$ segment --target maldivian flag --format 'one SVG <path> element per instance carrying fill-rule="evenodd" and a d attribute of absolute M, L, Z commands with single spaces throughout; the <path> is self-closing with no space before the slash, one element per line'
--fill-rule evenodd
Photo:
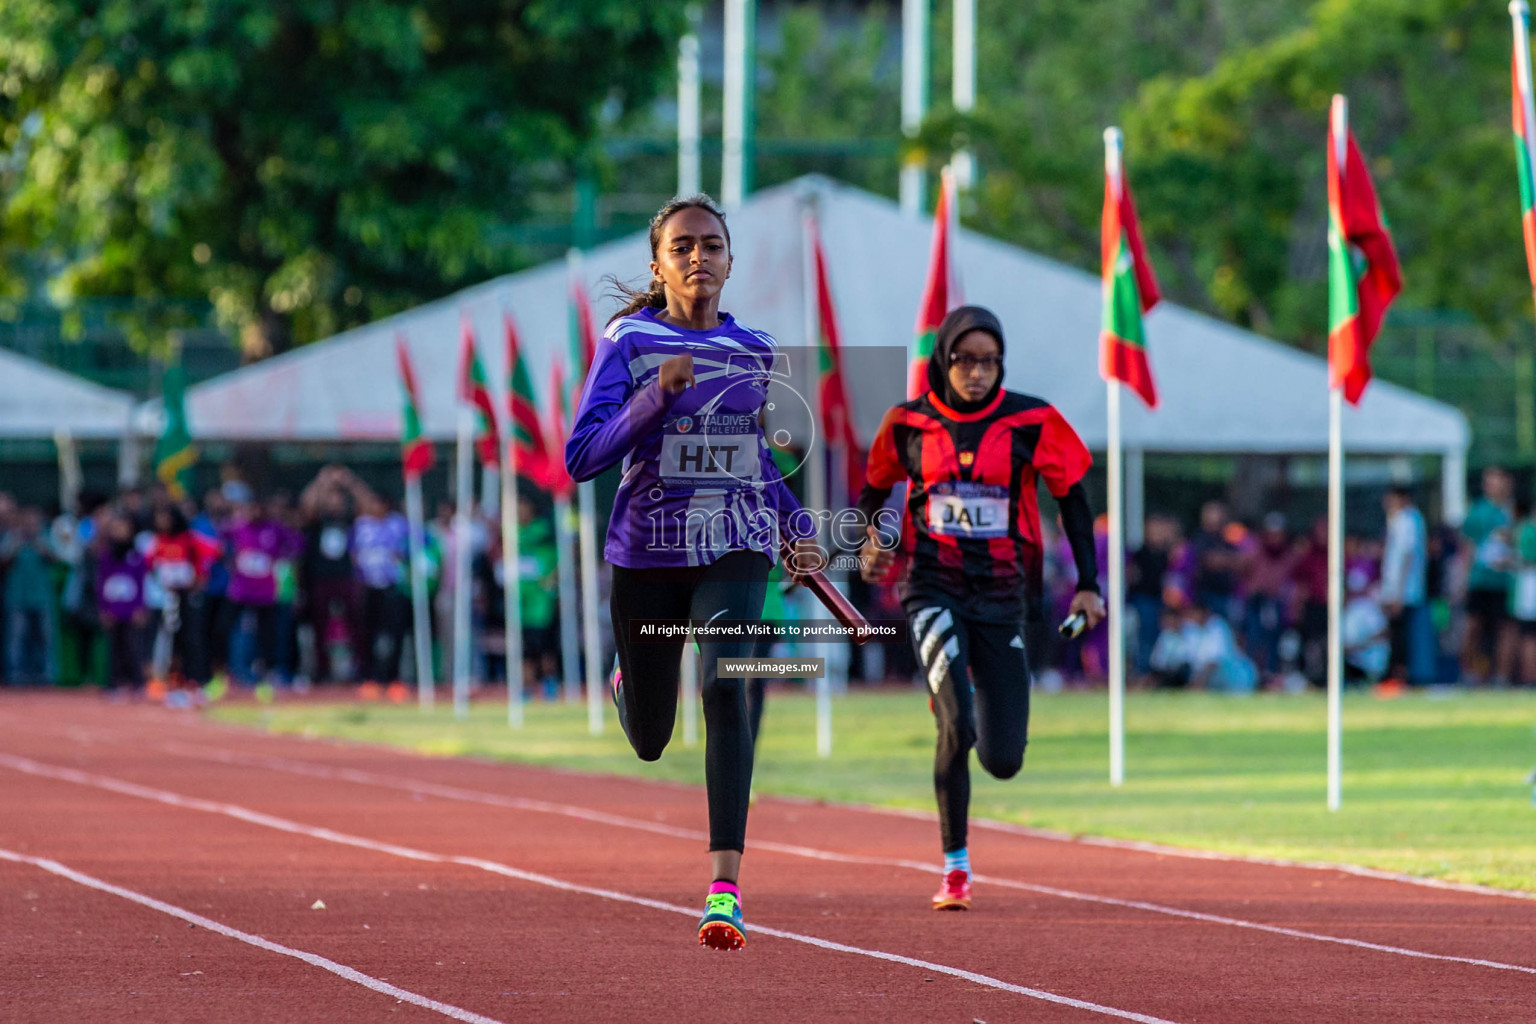
<path fill-rule="evenodd" d="M 495 412 L 484 368 L 479 358 L 472 327 L 467 315 L 461 318 L 461 338 L 459 400 L 473 406 L 476 411 L 475 446 L 482 465 L 495 467 L 500 465 L 500 441 Z"/>
<path fill-rule="evenodd" d="M 848 501 L 856 500 L 863 484 L 863 466 L 842 370 L 840 336 L 832 299 L 824 251 L 814 220 L 807 218 L 806 229 L 810 235 L 816 293 L 818 329 L 819 412 L 828 445 L 843 447 L 847 469 Z"/>
<path fill-rule="evenodd" d="M 162 380 L 162 397 L 165 419 L 163 429 L 157 443 L 155 453 L 156 477 L 166 488 L 173 499 L 180 500 L 187 497 L 191 484 L 191 472 L 199 454 L 191 438 L 185 411 L 185 374 L 179 361 L 165 370 Z"/>
<path fill-rule="evenodd" d="M 505 332 L 508 375 L 509 437 L 517 472 L 545 488 L 550 488 L 547 450 L 528 370 L 521 353 L 518 335 L 511 313 L 503 314 Z"/>
<path fill-rule="evenodd" d="M 1530 81 L 1522 81 L 1520 62 L 1521 40 L 1517 36 L 1512 62 L 1512 104 L 1514 144 L 1516 152 L 1522 215 L 1522 226 L 1529 274 L 1533 290 L 1536 290 L 1536 182 L 1533 178 L 1533 156 L 1532 145 L 1536 138 L 1536 125 L 1532 125 Z M 1515 17 L 1515 32 L 1519 34 L 1527 32 L 1523 15 Z"/>
<path fill-rule="evenodd" d="M 420 392 L 403 336 L 397 336 L 397 356 L 402 392 L 402 460 L 404 475 L 408 481 L 417 479 L 434 465 L 435 453 L 432 444 L 423 435 L 420 417 Z"/>
<path fill-rule="evenodd" d="M 947 167 L 942 174 L 940 191 L 934 215 L 934 224 L 928 274 L 916 321 L 914 350 L 909 369 L 907 394 L 909 399 L 919 397 L 927 391 L 927 365 L 933 351 L 937 331 L 948 312 L 961 304 L 954 274 L 951 247 L 951 221 L 953 214 L 953 178 Z"/>
<path fill-rule="evenodd" d="M 1368 357 L 1369 349 L 1380 328 L 1386 309 L 1402 288 L 1401 268 L 1364 160 L 1352 135 L 1342 123 L 1342 97 L 1336 97 L 1331 111 L 1327 164 L 1327 183 L 1329 207 L 1329 345 L 1330 387 L 1342 387 L 1345 400 L 1357 405 L 1372 375 Z M 1344 167 L 1340 169 L 1338 138 L 1344 136 Z"/>
<path fill-rule="evenodd" d="M 569 498 L 574 489 L 574 483 L 566 468 L 563 452 L 567 434 L 567 425 L 570 421 L 569 408 L 562 363 L 558 356 L 551 363 L 550 383 L 551 405 L 550 428 L 547 438 L 547 447 L 544 460 L 547 471 L 547 483 L 552 494 L 558 498 Z"/>
<path fill-rule="evenodd" d="M 1102 221 L 1101 258 L 1104 302 L 1101 335 L 1101 374 L 1108 381 L 1120 381 L 1136 392 L 1149 407 L 1156 408 L 1158 399 L 1146 347 L 1142 316 L 1160 301 L 1160 291 L 1142 241 L 1131 191 L 1125 177 L 1122 161 L 1113 173 L 1107 170 Z"/>

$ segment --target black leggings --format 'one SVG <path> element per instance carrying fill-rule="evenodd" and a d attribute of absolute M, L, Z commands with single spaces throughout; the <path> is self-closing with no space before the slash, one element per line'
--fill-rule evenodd
<path fill-rule="evenodd" d="M 925 596 L 907 608 L 912 639 L 930 691 L 938 731 L 934 775 L 943 850 L 948 853 L 966 848 L 970 794 L 969 755 L 973 746 L 983 769 L 998 779 L 1012 778 L 1022 766 L 1027 738 L 1030 684 L 1021 623 L 999 624 L 964 619 L 953 604 Z"/>
<path fill-rule="evenodd" d="M 755 620 L 761 617 L 770 563 L 764 555 L 749 551 L 733 551 L 707 566 L 639 569 L 614 566 L 610 602 L 619 661 L 623 676 L 618 712 L 622 728 L 641 760 L 658 760 L 672 736 L 677 709 L 683 640 L 631 643 L 630 622 L 636 619 Z M 710 850 L 743 850 L 753 761 L 753 740 L 744 679 L 717 679 L 717 659 L 749 657 L 754 642 L 745 639 L 702 641 L 700 687 L 706 731 L 705 767 L 710 825 Z"/>

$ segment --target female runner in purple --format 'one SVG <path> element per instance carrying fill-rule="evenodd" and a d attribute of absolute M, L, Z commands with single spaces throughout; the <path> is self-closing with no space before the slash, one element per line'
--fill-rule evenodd
<path fill-rule="evenodd" d="M 623 730 L 641 760 L 657 760 L 670 740 L 676 716 L 683 638 L 646 642 L 636 631 L 648 620 L 760 620 L 769 570 L 778 555 L 782 536 L 793 538 L 813 558 L 814 521 L 793 497 L 771 459 L 760 421 L 778 346 L 771 336 L 740 324 L 718 306 L 732 263 L 729 232 L 720 209 L 705 195 L 674 199 L 655 214 L 649 229 L 651 285 L 645 293 L 622 288 L 630 300 L 608 324 L 585 385 L 565 455 L 571 477 L 587 481 L 622 460 L 623 470 L 607 532 L 604 557 L 613 567 L 611 610 L 618 656 L 612 691 Z M 712 879 L 698 933 L 701 945 L 717 949 L 741 949 L 746 938 L 738 879 L 745 834 L 754 753 L 744 679 L 717 678 L 717 659 L 751 656 L 753 639 L 701 639 L 701 693 L 707 733 L 705 757 Z"/>

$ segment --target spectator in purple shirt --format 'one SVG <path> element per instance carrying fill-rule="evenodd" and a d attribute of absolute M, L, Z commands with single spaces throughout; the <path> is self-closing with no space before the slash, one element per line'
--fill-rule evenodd
<path fill-rule="evenodd" d="M 259 660 L 267 674 L 279 671 L 278 632 L 279 621 L 277 567 L 279 560 L 293 558 L 303 546 L 301 540 L 293 530 L 270 516 L 262 506 L 252 500 L 237 505 L 226 540 L 230 569 L 226 610 L 230 632 L 232 674 L 237 682 L 248 683 L 254 679 L 254 661 Z M 249 644 L 253 633 L 255 642 L 254 651 Z"/>
<path fill-rule="evenodd" d="M 115 689 L 137 692 L 144 684 L 144 640 L 148 617 L 144 594 L 147 563 L 134 544 L 134 525 L 128 517 L 118 512 L 109 520 L 105 535 L 98 547 L 96 575 L 96 598 L 101 621 L 108 643 L 108 683 Z"/>

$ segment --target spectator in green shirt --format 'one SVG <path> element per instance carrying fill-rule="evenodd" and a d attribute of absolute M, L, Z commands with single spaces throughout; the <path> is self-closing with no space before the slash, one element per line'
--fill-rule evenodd
<path fill-rule="evenodd" d="M 1485 647 L 1493 647 L 1492 668 L 1494 685 L 1507 685 L 1512 671 L 1517 641 L 1516 630 L 1508 615 L 1511 559 L 1512 478 L 1502 467 L 1489 466 L 1482 475 L 1482 497 L 1472 505 L 1462 526 L 1470 561 L 1466 607 L 1467 624 L 1461 658 L 1463 678 L 1474 683 L 1484 680 L 1488 663 Z"/>

